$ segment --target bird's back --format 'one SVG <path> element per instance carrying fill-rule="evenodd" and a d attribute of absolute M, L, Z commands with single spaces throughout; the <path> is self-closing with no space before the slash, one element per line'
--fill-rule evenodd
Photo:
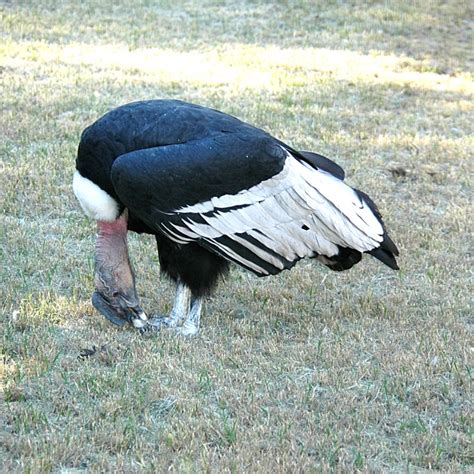
<path fill-rule="evenodd" d="M 110 170 L 116 158 L 129 152 L 170 145 L 197 142 L 215 136 L 228 133 L 239 134 L 247 139 L 264 137 L 271 138 L 267 133 L 234 117 L 216 110 L 177 100 L 151 100 L 130 103 L 110 111 L 84 130 L 79 144 L 76 162 L 76 167 L 82 176 L 92 180 L 113 197 L 117 197 L 110 179 Z"/>

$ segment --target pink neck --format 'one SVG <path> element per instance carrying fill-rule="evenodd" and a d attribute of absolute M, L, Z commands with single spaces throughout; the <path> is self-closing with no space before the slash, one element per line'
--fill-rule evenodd
<path fill-rule="evenodd" d="M 97 221 L 98 233 L 96 243 L 96 261 L 101 264 L 106 263 L 113 260 L 115 264 L 128 262 L 127 233 L 128 229 L 127 228 L 128 214 L 126 209 L 119 218 L 114 221 Z"/>
<path fill-rule="evenodd" d="M 119 218 L 112 222 L 102 221 L 97 221 L 98 233 L 95 247 L 96 251 L 95 258 L 95 281 L 96 289 L 100 292 L 110 292 L 112 288 L 117 291 L 121 291 L 129 297 L 137 300 L 135 288 L 134 277 L 128 254 L 127 239 L 127 228 L 128 214 L 126 209 Z"/>
<path fill-rule="evenodd" d="M 98 231 L 99 235 L 104 235 L 102 236 L 111 235 L 126 235 L 127 233 L 128 212 L 125 210 L 119 218 L 113 221 L 97 221 Z"/>

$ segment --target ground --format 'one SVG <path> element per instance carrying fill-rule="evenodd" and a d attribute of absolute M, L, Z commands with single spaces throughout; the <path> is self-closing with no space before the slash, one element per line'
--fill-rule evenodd
<path fill-rule="evenodd" d="M 1 256 L 0 463 L 2 472 L 217 472 L 426 471 L 461 472 L 473 469 L 471 268 L 473 117 L 472 11 L 466 1 L 403 2 L 209 1 L 37 1 L 1 2 L 0 83 L 1 90 L 0 139 Z M 106 111 L 134 99 L 180 98 L 221 109 L 263 128 L 297 148 L 319 151 L 345 167 L 348 182 L 364 190 L 376 201 L 401 252 L 399 272 L 394 272 L 369 257 L 347 273 L 334 273 L 310 260 L 274 278 L 259 279 L 236 268 L 207 303 L 200 336 L 188 340 L 165 333 L 143 338 L 132 329 L 116 329 L 92 309 L 94 224 L 84 217 L 70 189 L 80 131 Z M 174 288 L 161 278 L 153 238 L 133 235 L 129 240 L 144 309 L 169 311 Z"/>

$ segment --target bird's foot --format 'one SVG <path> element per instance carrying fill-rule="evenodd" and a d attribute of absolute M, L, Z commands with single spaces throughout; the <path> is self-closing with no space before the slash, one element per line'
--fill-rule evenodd
<path fill-rule="evenodd" d="M 193 323 L 188 323 L 188 320 L 186 323 L 181 326 L 174 328 L 175 332 L 180 335 L 187 337 L 189 337 L 193 336 L 197 334 L 199 330 L 199 326 Z"/>
<path fill-rule="evenodd" d="M 182 325 L 176 328 L 177 333 L 188 337 L 196 335 L 199 331 L 200 323 L 200 318 L 202 307 L 202 298 L 194 298 L 191 303 L 189 311 L 186 318 L 183 322 Z"/>
<path fill-rule="evenodd" d="M 185 337 L 192 336 L 198 333 L 199 327 L 194 323 L 189 321 L 185 321 L 183 325 L 178 325 L 178 321 L 174 318 L 170 316 L 157 316 L 153 317 L 150 317 L 143 328 L 139 328 L 142 333 L 149 332 L 157 332 L 163 329 L 169 329 L 178 335 L 187 336 Z"/>
<path fill-rule="evenodd" d="M 187 286 L 180 282 L 177 283 L 177 293 L 173 307 L 169 316 L 160 316 L 160 315 L 149 317 L 142 332 L 147 332 L 151 331 L 155 332 L 165 328 L 170 329 L 177 334 L 184 336 L 192 336 L 197 334 L 199 330 L 200 318 L 202 307 L 202 297 L 193 298 L 191 291 Z"/>
<path fill-rule="evenodd" d="M 148 317 L 147 324 L 141 329 L 145 332 L 152 331 L 159 331 L 165 328 L 175 328 L 177 325 L 177 320 L 171 316 L 156 315 Z"/>

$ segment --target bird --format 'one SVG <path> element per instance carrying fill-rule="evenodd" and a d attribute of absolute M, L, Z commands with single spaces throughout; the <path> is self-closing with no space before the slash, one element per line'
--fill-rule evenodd
<path fill-rule="evenodd" d="M 111 322 L 119 326 L 128 324 L 141 331 L 169 328 L 188 337 L 198 333 L 204 300 L 227 273 L 231 264 L 235 264 L 260 277 L 271 276 L 290 269 L 302 258 L 311 258 L 336 271 L 348 270 L 360 261 L 364 252 L 371 255 L 392 269 L 399 270 L 396 258 L 400 253 L 389 235 L 377 206 L 367 194 L 346 184 L 344 170 L 333 161 L 315 152 L 299 151 L 265 131 L 218 110 L 174 99 L 156 99 L 128 103 L 106 113 L 83 131 L 79 143 L 73 180 L 73 191 L 85 214 L 97 222 L 94 280 L 93 306 Z M 169 315 L 149 316 L 140 305 L 127 244 L 128 231 L 155 235 L 161 271 L 176 283 L 176 296 Z"/>

